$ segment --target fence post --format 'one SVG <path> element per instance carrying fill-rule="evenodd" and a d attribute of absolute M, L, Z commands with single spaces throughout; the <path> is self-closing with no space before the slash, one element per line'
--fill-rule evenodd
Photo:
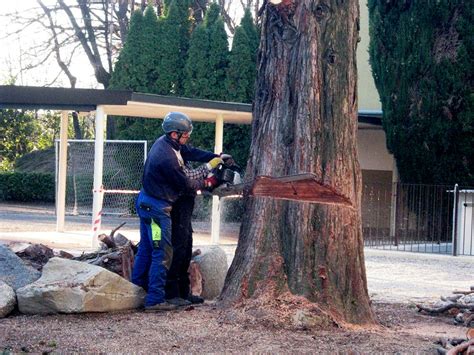
<path fill-rule="evenodd" d="M 458 184 L 455 184 L 454 191 L 454 204 L 453 209 L 454 207 L 453 216 L 453 238 L 452 236 L 453 244 L 453 250 L 452 252 L 453 256 L 457 256 L 457 244 L 458 214 L 458 210 L 459 192 L 459 188 Z"/>
<path fill-rule="evenodd" d="M 392 187 L 390 217 L 390 238 L 394 241 L 394 245 L 398 247 L 398 236 L 396 230 L 397 211 L 398 205 L 397 203 L 398 199 L 398 193 L 399 183 L 398 170 L 395 161 L 393 162 L 392 179 Z"/>

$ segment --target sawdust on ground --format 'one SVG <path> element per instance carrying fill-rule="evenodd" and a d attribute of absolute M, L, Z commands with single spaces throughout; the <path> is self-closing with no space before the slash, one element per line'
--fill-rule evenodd
<path fill-rule="evenodd" d="M 414 307 L 406 304 L 374 303 L 374 309 L 380 326 L 367 329 L 349 330 L 333 326 L 316 329 L 310 329 L 287 322 L 275 322 L 264 313 L 239 307 L 222 309 L 213 303 L 208 303 L 203 306 L 185 310 L 159 313 L 149 313 L 139 310 L 119 313 L 30 316 L 15 314 L 0 320 L 0 351 L 8 352 L 61 353 L 153 353 L 163 352 L 206 353 L 248 353 L 252 352 L 281 353 L 351 352 L 364 353 L 434 353 L 436 348 L 435 341 L 441 337 L 463 337 L 467 328 L 452 325 L 452 318 L 441 316 L 434 317 L 417 313 Z"/>

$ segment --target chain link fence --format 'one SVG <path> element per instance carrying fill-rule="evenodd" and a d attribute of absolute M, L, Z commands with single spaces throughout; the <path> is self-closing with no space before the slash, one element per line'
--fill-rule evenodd
<path fill-rule="evenodd" d="M 136 191 L 140 190 L 144 163 L 147 153 L 147 141 L 106 140 L 104 144 L 103 185 L 105 191 L 104 196 L 102 214 L 107 215 L 129 216 L 135 214 L 135 207 Z M 88 215 L 92 214 L 95 142 L 91 140 L 68 140 L 67 174 L 66 189 L 66 213 L 72 215 Z M 56 144 L 56 177 L 58 172 L 59 142 L 57 139 Z"/>

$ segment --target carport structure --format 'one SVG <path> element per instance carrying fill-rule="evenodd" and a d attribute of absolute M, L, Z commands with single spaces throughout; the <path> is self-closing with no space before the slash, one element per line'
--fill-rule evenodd
<path fill-rule="evenodd" d="M 108 115 L 138 117 L 154 119 L 162 119 L 169 111 L 177 111 L 185 113 L 194 121 L 215 123 L 215 137 L 214 152 L 221 153 L 223 148 L 224 123 L 239 124 L 250 124 L 252 119 L 252 110 L 250 104 L 224 102 L 136 93 L 131 91 L 91 89 L 79 89 L 21 86 L 0 86 L 0 108 L 19 109 L 45 109 L 61 111 L 59 166 L 56 206 L 56 228 L 59 233 L 64 231 L 66 193 L 67 133 L 69 112 L 73 111 L 82 112 L 90 112 L 95 111 L 95 142 L 94 165 L 93 200 L 91 243 L 93 247 L 98 245 L 97 237 L 101 228 L 103 161 L 106 119 Z M 219 197 L 213 195 L 211 238 L 212 243 L 218 242 L 220 224 Z"/>

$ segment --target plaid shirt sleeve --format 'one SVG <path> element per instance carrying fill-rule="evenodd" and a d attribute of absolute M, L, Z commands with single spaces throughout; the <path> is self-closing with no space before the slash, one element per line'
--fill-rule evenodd
<path fill-rule="evenodd" d="M 209 171 L 205 163 L 194 169 L 193 170 L 192 166 L 188 163 L 187 162 L 183 168 L 185 174 L 189 179 L 196 180 L 201 180 L 207 177 Z"/>

